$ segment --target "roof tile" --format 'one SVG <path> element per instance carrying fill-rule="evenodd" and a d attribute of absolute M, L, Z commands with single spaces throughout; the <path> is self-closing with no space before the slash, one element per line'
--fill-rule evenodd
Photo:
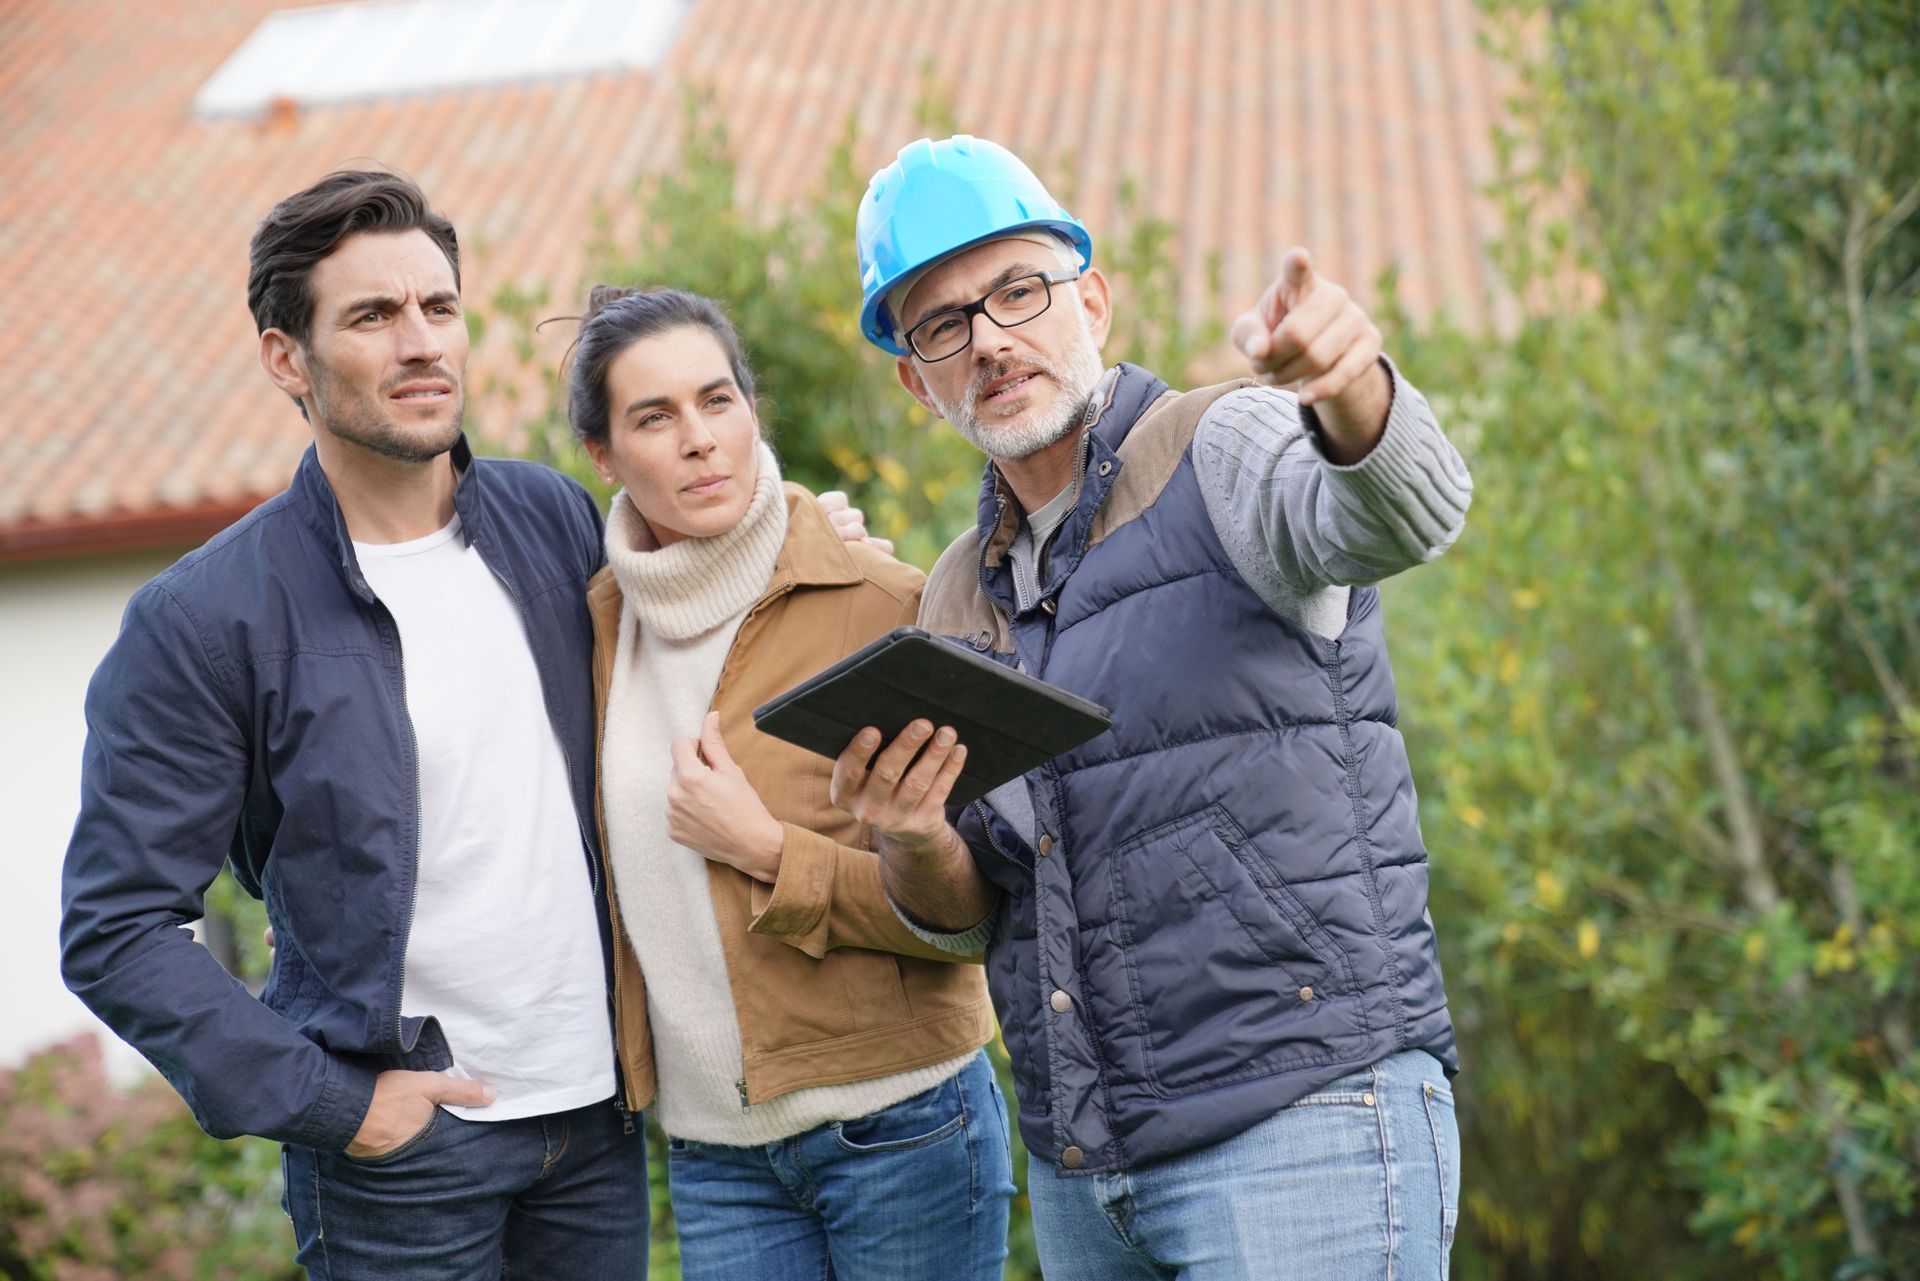
<path fill-rule="evenodd" d="M 552 309 L 565 312 L 577 294 L 595 206 L 611 206 L 622 229 L 636 225 L 626 192 L 676 159 L 682 83 L 711 87 L 741 163 L 741 199 L 771 209 L 813 190 L 850 114 L 859 122 L 858 167 L 876 169 L 916 132 L 926 66 L 963 127 L 1020 150 L 1096 231 L 1113 228 L 1120 184 L 1135 179 L 1142 211 L 1177 224 L 1189 307 L 1203 306 L 1206 257 L 1220 253 L 1229 310 L 1261 289 L 1286 243 L 1309 243 L 1322 267 L 1367 296 L 1384 266 L 1399 264 L 1403 299 L 1418 316 L 1441 308 L 1467 326 L 1511 317 L 1486 248 L 1495 215 L 1479 190 L 1493 171 L 1487 132 L 1505 83 L 1479 44 L 1472 0 L 1193 0 L 1065 0 L 1040 8 L 1005 0 L 946 7 L 877 0 L 698 0 L 659 73 L 606 74 L 313 108 L 283 102 L 256 119 L 194 120 L 192 95 L 275 4 L 275 0 L 14 0 L 0 13 L 0 267 L 11 305 L 0 314 L 0 545 L 58 545 L 48 530 L 222 508 L 262 499 L 282 485 L 309 436 L 297 414 L 259 372 L 244 296 L 247 239 L 269 205 L 336 166 L 377 161 L 414 175 L 461 228 L 466 292 L 481 301 L 505 283 L 550 285 Z M 496 439 L 512 437 L 512 387 L 483 395 L 476 377 L 472 417 Z M 476 370 L 508 367 L 499 326 L 475 351 Z"/>

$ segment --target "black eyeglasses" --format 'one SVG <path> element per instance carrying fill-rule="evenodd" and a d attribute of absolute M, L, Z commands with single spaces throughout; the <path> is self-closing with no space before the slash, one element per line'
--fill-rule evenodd
<path fill-rule="evenodd" d="M 957 355 L 971 344 L 974 315 L 983 314 L 1003 329 L 1011 329 L 1035 319 L 1051 306 L 1051 285 L 1078 280 L 1079 271 L 1039 272 L 1015 279 L 970 304 L 939 311 L 919 321 L 907 334 L 908 347 L 924 362 L 936 362 Z"/>

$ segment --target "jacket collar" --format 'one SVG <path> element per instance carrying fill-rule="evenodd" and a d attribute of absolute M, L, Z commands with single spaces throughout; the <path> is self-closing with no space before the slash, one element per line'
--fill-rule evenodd
<path fill-rule="evenodd" d="M 370 603 L 377 599 L 362 574 L 335 493 L 317 457 L 317 447 L 310 445 L 301 459 L 289 491 L 300 517 L 343 571 L 352 592 Z M 477 543 L 487 538 L 483 502 L 483 480 L 472 464 L 475 458 L 464 432 L 457 439 L 449 454 L 456 473 L 454 505 L 468 539 Z"/>

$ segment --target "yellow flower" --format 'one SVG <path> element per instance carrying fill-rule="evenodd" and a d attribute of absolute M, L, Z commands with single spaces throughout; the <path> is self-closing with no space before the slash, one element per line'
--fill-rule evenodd
<path fill-rule="evenodd" d="M 898 491 L 905 491 L 910 486 L 910 478 L 905 468 L 896 460 L 890 457 L 880 457 L 874 461 L 874 466 L 883 482 L 891 489 Z"/>

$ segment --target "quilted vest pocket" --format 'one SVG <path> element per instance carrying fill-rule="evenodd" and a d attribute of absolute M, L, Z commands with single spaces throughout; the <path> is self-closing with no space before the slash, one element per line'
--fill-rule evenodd
<path fill-rule="evenodd" d="M 1146 831 L 1118 848 L 1109 863 L 1115 934 L 1122 950 L 1130 997 L 1110 1049 L 1123 1068 L 1132 1068 L 1157 1092 L 1170 1096 L 1330 1060 L 1322 1014 L 1328 998 L 1356 990 L 1348 958 L 1218 803 Z"/>

